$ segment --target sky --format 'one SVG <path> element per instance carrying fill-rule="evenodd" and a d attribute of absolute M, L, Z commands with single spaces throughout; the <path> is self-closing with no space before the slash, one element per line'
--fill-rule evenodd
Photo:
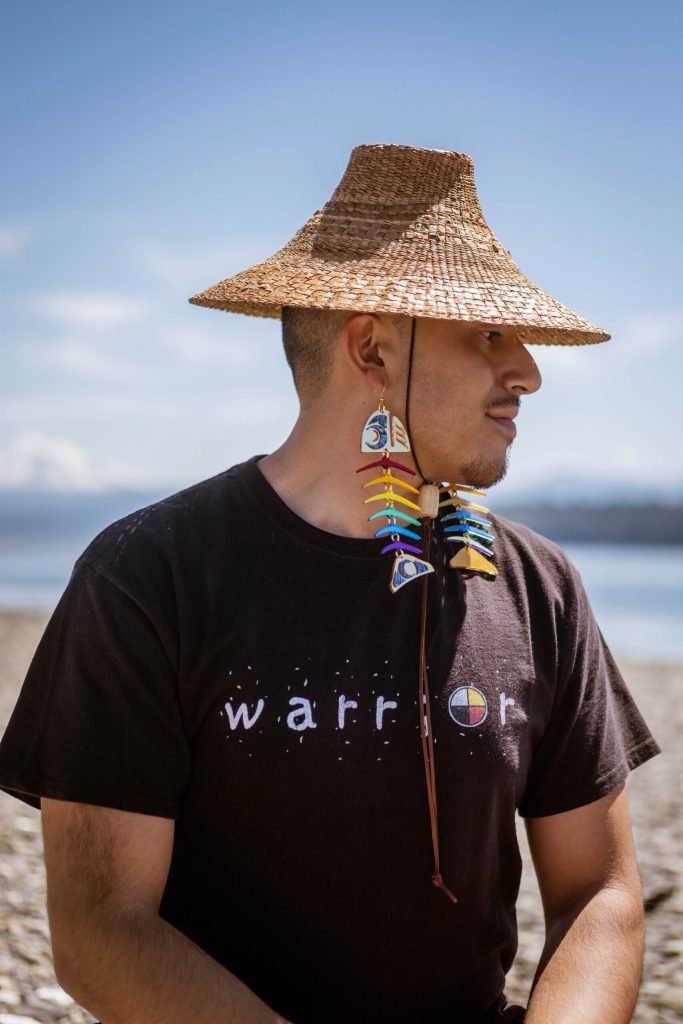
<path fill-rule="evenodd" d="M 0 7 L 0 84 L 3 156 L 0 171 L 0 490 L 36 485 L 83 491 L 119 486 L 176 490 L 284 442 L 299 410 L 280 343 L 280 323 L 191 306 L 188 297 L 274 253 L 328 200 L 343 173 L 352 147 L 361 143 L 394 143 L 465 152 L 473 158 L 479 200 L 489 225 L 527 276 L 576 312 L 613 335 L 608 343 L 581 347 L 531 347 L 544 379 L 539 393 L 523 398 L 507 479 L 497 489 L 510 497 L 559 489 L 583 499 L 605 488 L 683 495 L 680 394 L 683 375 L 681 137 L 683 6 L 673 3 L 457 2 L 240 3 L 11 0 Z"/>

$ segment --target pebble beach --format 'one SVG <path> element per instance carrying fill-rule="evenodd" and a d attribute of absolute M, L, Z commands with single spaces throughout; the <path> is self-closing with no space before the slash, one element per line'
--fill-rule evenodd
<path fill-rule="evenodd" d="M 640 999 L 632 1020 L 638 1024 L 672 1024 L 683 1021 L 683 797 L 681 790 L 683 759 L 683 665 L 621 662 L 616 660 L 663 753 L 631 774 L 628 784 L 634 836 L 646 907 L 647 945 Z M 53 974 L 45 902 L 45 886 L 39 812 L 0 791 L 0 1024 L 88 1024 L 94 1019 L 61 990 Z M 23 677 L 48 618 L 45 614 L 30 612 L 0 612 L 0 734 L 16 701 Z M 521 820 L 518 833 L 524 860 L 524 871 L 518 907 L 519 951 L 505 990 L 513 1001 L 525 1003 L 543 943 L 543 918 Z"/>

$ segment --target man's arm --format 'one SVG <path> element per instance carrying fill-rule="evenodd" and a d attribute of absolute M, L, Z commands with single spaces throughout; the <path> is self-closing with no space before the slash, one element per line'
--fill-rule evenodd
<path fill-rule="evenodd" d="M 56 974 L 61 986 L 96 1017 L 111 1024 L 287 1024 L 246 986 L 158 914 L 171 859 L 174 831 L 173 820 L 64 801 L 42 799 L 41 804 L 47 878 L 48 910 Z"/>
<path fill-rule="evenodd" d="M 643 963 L 644 941 L 642 890 L 634 853 L 626 793 L 624 785 L 591 804 L 557 815 L 526 819 L 527 834 L 542 898 L 546 924 L 546 941 L 532 987 L 525 1024 L 628 1024 L 636 1005 Z"/>

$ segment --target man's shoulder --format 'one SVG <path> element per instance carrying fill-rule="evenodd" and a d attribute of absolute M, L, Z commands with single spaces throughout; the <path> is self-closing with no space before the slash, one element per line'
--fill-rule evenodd
<path fill-rule="evenodd" d="M 554 584 L 561 590 L 565 590 L 567 584 L 575 585 L 579 576 L 578 571 L 560 545 L 544 535 L 537 532 L 525 524 L 491 512 L 489 516 L 493 524 L 495 538 L 493 551 L 497 553 L 499 563 L 504 561 L 508 572 L 521 575 L 528 579 L 533 574 L 547 585 Z"/>
<path fill-rule="evenodd" d="M 164 563 L 172 563 L 197 546 L 206 547 L 215 528 L 226 529 L 231 511 L 240 499 L 239 471 L 242 464 L 238 463 L 222 472 L 176 491 L 160 499 L 134 510 L 109 524 L 92 539 L 78 559 L 105 575 L 115 575 L 121 567 L 138 565 L 140 569 Z"/>
<path fill-rule="evenodd" d="M 539 533 L 527 525 L 519 521 L 513 520 L 492 511 L 488 514 L 497 528 L 498 535 L 504 542 L 518 550 L 532 553 L 539 557 L 544 557 L 566 559 L 566 555 L 558 544 L 546 536 Z"/>

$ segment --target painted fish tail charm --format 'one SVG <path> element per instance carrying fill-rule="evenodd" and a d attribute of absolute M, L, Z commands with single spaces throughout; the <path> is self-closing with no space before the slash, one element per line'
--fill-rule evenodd
<path fill-rule="evenodd" d="M 414 470 L 391 458 L 391 453 L 410 452 L 410 444 L 407 432 L 401 420 L 389 412 L 381 398 L 379 406 L 367 419 L 362 433 L 361 453 L 382 453 L 381 459 L 357 468 L 358 473 L 381 466 L 381 473 L 362 485 L 363 488 L 379 487 L 378 491 L 364 499 L 364 504 L 383 503 L 384 507 L 367 518 L 385 520 L 374 536 L 389 540 L 380 553 L 395 553 L 389 582 L 390 592 L 395 593 L 407 583 L 434 571 L 433 565 L 423 557 L 422 538 L 418 531 L 422 528 L 423 507 L 420 500 L 422 490 L 403 480 L 391 470 L 416 476 Z"/>

